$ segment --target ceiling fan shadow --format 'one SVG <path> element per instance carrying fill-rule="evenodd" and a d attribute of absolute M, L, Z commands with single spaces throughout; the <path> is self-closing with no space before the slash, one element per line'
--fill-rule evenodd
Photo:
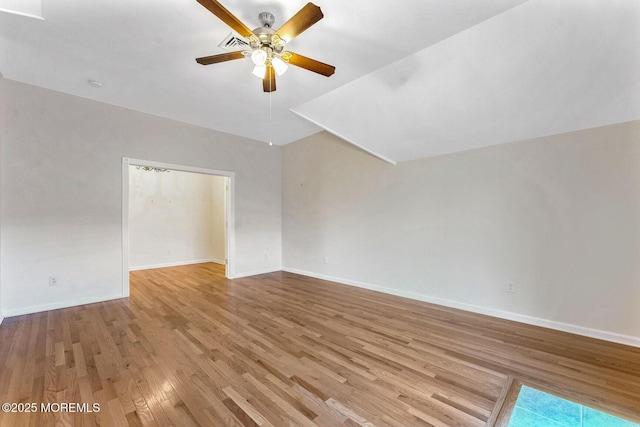
<path fill-rule="evenodd" d="M 397 89 L 409 85 L 413 80 L 417 80 L 419 75 L 422 73 L 423 64 L 415 58 L 416 57 L 412 54 L 371 73 L 371 75 L 378 83 L 391 89 Z"/>

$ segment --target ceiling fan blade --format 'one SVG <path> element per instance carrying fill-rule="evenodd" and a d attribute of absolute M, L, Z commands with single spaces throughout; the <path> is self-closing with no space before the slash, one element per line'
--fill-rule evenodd
<path fill-rule="evenodd" d="M 250 37 L 253 33 L 249 28 L 218 2 L 215 0 L 197 0 L 200 4 L 206 8 L 224 22 L 235 31 L 240 35 L 244 37 Z"/>
<path fill-rule="evenodd" d="M 274 69 L 272 65 L 267 66 L 267 67 L 265 76 L 263 80 L 263 88 L 264 92 L 272 92 L 276 90 L 276 74 Z"/>
<path fill-rule="evenodd" d="M 324 17 L 321 8 L 310 2 L 309 2 L 299 11 L 285 23 L 276 31 L 277 35 L 286 42 L 289 42 Z"/>
<path fill-rule="evenodd" d="M 291 64 L 328 77 L 334 74 L 335 70 L 335 67 L 295 53 L 291 52 L 286 52 L 290 54 L 288 61 Z"/>
<path fill-rule="evenodd" d="M 196 58 L 197 62 L 202 65 L 207 65 L 233 60 L 245 58 L 244 54 L 239 51 L 235 52 L 231 52 L 215 55 L 204 57 Z"/>

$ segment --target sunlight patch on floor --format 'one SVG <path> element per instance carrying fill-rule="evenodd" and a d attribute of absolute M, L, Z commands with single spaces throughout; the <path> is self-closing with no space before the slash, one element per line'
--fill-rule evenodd
<path fill-rule="evenodd" d="M 633 423 L 596 410 L 523 385 L 521 389 L 512 415 L 508 427 L 640 427 L 640 424 Z"/>

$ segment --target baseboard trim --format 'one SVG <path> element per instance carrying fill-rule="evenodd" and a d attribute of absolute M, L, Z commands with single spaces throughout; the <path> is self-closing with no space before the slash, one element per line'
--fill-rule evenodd
<path fill-rule="evenodd" d="M 0 325 L 1 325 L 4 319 L 4 318 L 3 314 L 0 314 Z"/>
<path fill-rule="evenodd" d="M 172 267 L 188 265 L 205 263 L 212 262 L 220 264 L 224 264 L 224 261 L 214 260 L 216 259 L 208 258 L 210 259 L 205 259 L 185 261 L 166 263 L 157 264 L 141 266 L 130 267 L 128 271 L 136 271 L 152 269 L 159 268 Z"/>
<path fill-rule="evenodd" d="M 287 267 L 282 267 L 283 271 L 362 288 L 443 306 L 486 315 L 503 319 L 556 330 L 640 348 L 640 337 L 629 336 L 612 332 L 589 328 L 567 323 L 561 322 L 505 311 L 439 298 L 417 293 L 411 292 L 335 277 Z"/>
<path fill-rule="evenodd" d="M 277 268 L 273 268 L 248 272 L 239 273 L 230 278 L 232 279 L 236 279 L 253 276 L 257 275 L 270 273 L 282 271 L 283 269 L 279 267 L 275 267 Z"/>
<path fill-rule="evenodd" d="M 92 297 L 71 301 L 66 301 L 42 305 L 19 308 L 15 309 L 3 310 L 3 316 L 7 317 L 11 317 L 42 312 L 47 311 L 60 309 L 83 305 L 103 302 L 123 298 L 121 294 L 112 294 L 108 295 L 104 295 L 99 297 Z"/>

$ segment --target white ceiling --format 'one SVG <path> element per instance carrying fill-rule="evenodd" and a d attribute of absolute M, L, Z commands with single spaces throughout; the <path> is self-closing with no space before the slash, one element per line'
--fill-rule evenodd
<path fill-rule="evenodd" d="M 216 46 L 230 31 L 227 26 L 194 0 L 42 0 L 42 20 L 0 12 L 0 72 L 6 78 L 255 139 L 285 144 L 325 129 L 389 161 L 399 161 L 625 121 L 640 119 L 640 0 L 397 0 L 392 3 L 360 0 L 315 0 L 326 17 L 289 44 L 292 51 L 336 66 L 336 73 L 330 79 L 293 66 L 278 81 L 278 90 L 270 97 L 262 91 L 260 80 L 251 75 L 252 61 L 241 60 L 207 66 L 197 64 L 194 58 L 225 52 Z M 224 5 L 251 28 L 258 27 L 257 14 L 263 10 L 275 14 L 276 28 L 302 7 L 307 1 L 221 0 Z M 103 83 L 100 89 L 88 85 L 90 78 Z M 272 127 L 268 112 L 270 100 L 273 106 Z"/>

